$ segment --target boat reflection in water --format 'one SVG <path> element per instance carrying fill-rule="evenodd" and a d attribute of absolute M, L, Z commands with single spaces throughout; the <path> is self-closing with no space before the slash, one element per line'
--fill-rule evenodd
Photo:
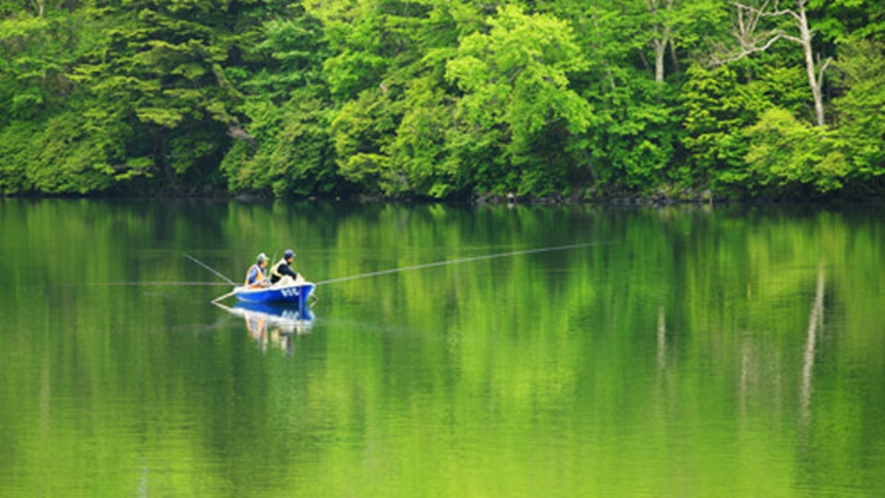
<path fill-rule="evenodd" d="M 258 342 L 263 351 L 266 351 L 269 344 L 280 348 L 288 354 L 294 354 L 294 336 L 310 333 L 314 318 L 313 312 L 308 308 L 301 309 L 297 306 L 268 303 L 237 302 L 234 307 L 230 307 L 216 303 L 220 307 L 232 314 L 244 319 L 249 335 Z"/>

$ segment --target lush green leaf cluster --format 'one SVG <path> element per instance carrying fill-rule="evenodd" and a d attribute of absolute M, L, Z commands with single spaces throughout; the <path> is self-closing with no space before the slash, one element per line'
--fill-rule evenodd
<path fill-rule="evenodd" d="M 0 4 L 0 194 L 170 193 L 190 196 L 224 191 L 281 197 L 365 194 L 394 197 L 445 198 L 496 195 L 584 199 L 613 195 L 662 193 L 673 196 L 797 196 L 838 192 L 882 194 L 885 158 L 885 9 L 874 0 L 785 1 L 778 12 L 767 10 L 771 3 L 721 0 L 553 0 L 488 3 L 471 0 L 202 1 L 178 0 L 5 1 Z"/>

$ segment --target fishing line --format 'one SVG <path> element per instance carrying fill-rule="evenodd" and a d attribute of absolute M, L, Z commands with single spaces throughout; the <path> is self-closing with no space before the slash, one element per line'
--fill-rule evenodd
<path fill-rule="evenodd" d="M 185 256 L 201 266 L 224 280 L 230 285 L 236 286 L 236 284 L 228 278 L 190 255 L 185 253 Z"/>
<path fill-rule="evenodd" d="M 315 286 L 337 283 L 383 275 L 470 262 L 529 254 L 559 251 L 612 243 L 613 242 L 596 242 L 539 248 L 515 251 L 442 261 L 378 271 L 326 280 L 314 283 Z M 227 283 L 215 282 L 163 281 L 102 282 L 84 283 L 79 285 L 98 286 L 161 286 L 165 287 L 182 286 L 214 286 L 231 285 L 236 286 L 237 284 L 207 265 L 186 253 L 185 256 L 225 281 Z"/>
<path fill-rule="evenodd" d="M 190 282 L 168 281 L 133 281 L 131 282 L 90 282 L 74 285 L 99 286 L 227 286 L 230 284 L 218 282 Z"/>
<path fill-rule="evenodd" d="M 395 273 L 449 265 L 514 256 L 528 254 L 559 251 L 612 243 L 613 242 L 597 242 L 595 243 L 585 243 L 523 250 L 450 260 L 440 261 L 431 263 L 391 269 L 344 277 L 327 280 L 315 283 L 316 286 L 342 282 Z"/>

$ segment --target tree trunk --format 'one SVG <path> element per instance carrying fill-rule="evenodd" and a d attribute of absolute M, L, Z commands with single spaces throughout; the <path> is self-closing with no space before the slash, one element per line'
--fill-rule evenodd
<path fill-rule="evenodd" d="M 666 38 L 662 37 L 660 38 L 656 38 L 653 42 L 655 57 L 655 81 L 659 83 L 663 82 L 664 78 L 664 64 L 667 42 Z"/>
<path fill-rule="evenodd" d="M 664 64 L 667 46 L 671 43 L 671 28 L 657 19 L 653 25 L 653 31 L 655 36 L 652 42 L 652 47 L 654 51 L 655 61 L 655 82 L 660 83 L 664 82 L 665 68 Z M 646 0 L 646 5 L 650 14 L 657 18 L 662 10 L 669 12 L 673 10 L 673 0 Z"/>
<path fill-rule="evenodd" d="M 737 10 L 737 26 L 734 27 L 733 32 L 739 43 L 739 49 L 736 53 L 724 56 L 714 55 L 712 61 L 715 66 L 735 61 L 754 53 L 766 51 L 772 44 L 782 38 L 802 46 L 807 77 L 812 93 L 817 127 L 824 126 L 826 122 L 822 90 L 825 71 L 832 59 L 828 58 L 822 62 L 815 63 L 812 36 L 806 11 L 807 0 L 793 0 L 796 9 L 780 9 L 776 1 L 772 6 L 769 0 L 760 1 L 761 5 L 745 4 L 740 0 L 732 0 Z M 759 21 L 767 18 L 776 18 L 787 19 L 798 31 L 798 36 L 786 33 L 783 29 L 770 29 L 760 34 Z"/>
<path fill-rule="evenodd" d="M 818 126 L 824 126 L 825 120 L 822 91 L 822 79 L 817 77 L 813 54 L 812 39 L 811 32 L 809 28 L 805 7 L 806 0 L 797 0 L 799 28 L 800 32 L 800 40 L 804 53 L 807 75 L 813 96 L 816 119 Z"/>
<path fill-rule="evenodd" d="M 674 73 L 680 73 L 680 66 L 677 55 L 677 51 L 674 43 L 672 41 L 668 44 L 670 48 L 670 53 L 672 65 L 672 69 Z"/>

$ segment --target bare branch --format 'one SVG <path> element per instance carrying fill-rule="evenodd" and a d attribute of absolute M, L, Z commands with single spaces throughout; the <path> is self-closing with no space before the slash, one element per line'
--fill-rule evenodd
<path fill-rule="evenodd" d="M 764 17 L 781 17 L 787 15 L 793 17 L 797 22 L 801 22 L 801 18 L 799 14 L 791 9 L 784 9 L 780 10 L 762 13 L 761 16 Z"/>
<path fill-rule="evenodd" d="M 779 9 L 779 2 L 775 2 L 773 10 L 768 10 L 769 1 L 765 1 L 760 7 L 757 7 L 743 3 L 739 1 L 735 1 L 734 4 L 738 9 L 739 11 L 743 10 L 753 14 L 757 18 L 755 19 L 766 17 L 781 17 L 787 15 L 791 16 L 797 21 L 801 21 L 800 14 L 791 9 Z"/>
<path fill-rule="evenodd" d="M 738 43 L 737 49 L 724 49 L 714 46 L 710 57 L 710 64 L 715 67 L 732 62 L 752 54 L 766 50 L 780 38 L 802 46 L 805 56 L 805 65 L 809 84 L 813 96 L 818 126 L 825 125 L 825 117 L 821 87 L 824 73 L 830 63 L 829 58 L 821 64 L 819 53 L 815 64 L 812 42 L 814 31 L 809 26 L 805 8 L 808 0 L 790 0 L 794 9 L 780 7 L 780 0 L 731 0 L 735 10 L 736 20 L 731 34 Z M 776 29 L 757 34 L 762 19 L 782 19 L 793 25 L 790 31 L 798 31 L 798 35 L 789 34 L 782 29 Z"/>
<path fill-rule="evenodd" d="M 744 46 L 743 42 L 740 52 L 729 54 L 725 54 L 721 58 L 719 54 L 713 54 L 710 59 L 710 64 L 714 67 L 721 66 L 741 59 L 752 54 L 766 50 L 779 39 L 787 37 L 783 32 L 776 32 L 764 44 L 760 45 L 753 44 L 753 45 Z M 720 49 L 720 53 L 725 51 Z"/>
<path fill-rule="evenodd" d="M 759 8 L 754 7 L 735 2 L 736 8 L 736 25 L 732 32 L 732 36 L 738 41 L 742 50 L 751 50 L 763 39 L 770 35 L 766 34 L 760 37 L 757 33 L 761 15 L 770 3 L 770 0 L 765 0 Z"/>

